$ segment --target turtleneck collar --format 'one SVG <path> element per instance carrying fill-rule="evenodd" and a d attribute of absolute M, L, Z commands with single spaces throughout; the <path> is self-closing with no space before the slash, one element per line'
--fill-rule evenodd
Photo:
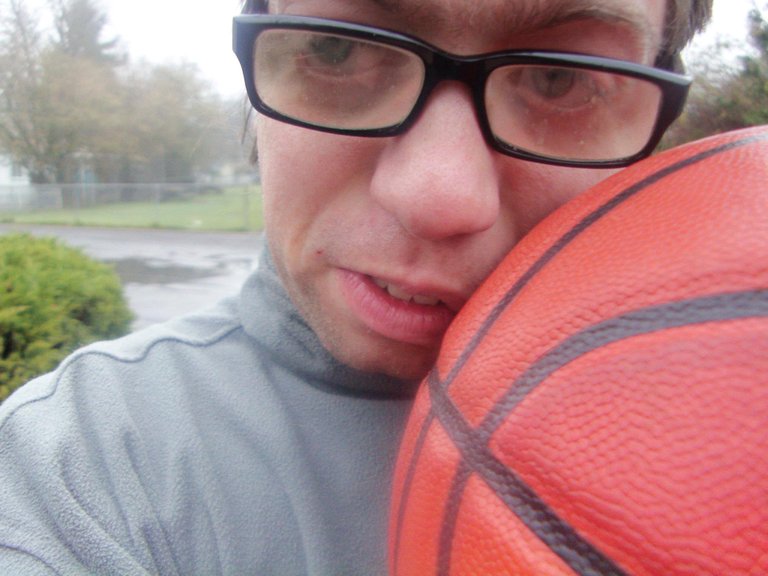
<path fill-rule="evenodd" d="M 245 331 L 273 356 L 283 366 L 295 373 L 309 384 L 334 393 L 349 395 L 399 397 L 413 396 L 417 383 L 401 380 L 380 374 L 365 373 L 351 368 L 335 360 L 321 344 L 317 337 L 293 305 L 280 280 L 268 249 L 265 243 L 257 269 L 244 284 L 239 297 L 239 313 Z"/>

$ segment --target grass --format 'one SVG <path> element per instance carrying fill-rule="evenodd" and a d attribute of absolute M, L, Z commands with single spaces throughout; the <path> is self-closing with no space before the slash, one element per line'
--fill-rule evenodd
<path fill-rule="evenodd" d="M 155 228 L 215 231 L 246 231 L 261 230 L 263 225 L 260 186 L 230 188 L 218 193 L 203 194 L 190 199 L 161 202 L 118 203 L 78 209 L 67 209 L 22 213 L 0 213 L 0 222 L 28 224 L 50 224 L 84 226 Z"/>

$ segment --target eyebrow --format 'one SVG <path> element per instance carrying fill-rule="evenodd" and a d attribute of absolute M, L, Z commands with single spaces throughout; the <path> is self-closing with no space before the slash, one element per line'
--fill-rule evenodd
<path fill-rule="evenodd" d="M 645 13 L 637 8 L 636 4 L 622 0 L 557 0 L 549 2 L 539 2 L 528 0 L 516 3 L 518 9 L 514 11 L 500 7 L 493 16 L 499 21 L 508 22 L 508 32 L 512 34 L 542 30 L 573 22 L 592 20 L 627 26 L 635 31 L 638 38 L 644 42 L 645 48 L 650 49 L 659 42 Z M 407 17 L 422 18 L 433 24 L 456 26 L 446 13 L 435 12 L 435 2 L 416 3 L 399 0 L 369 0 L 385 11 Z M 481 3 L 470 3 L 475 11 L 483 10 Z"/>
<path fill-rule="evenodd" d="M 595 20 L 618 24 L 624 24 L 636 29 L 643 35 L 652 36 L 651 26 L 644 12 L 637 10 L 637 4 L 611 0 L 586 1 L 578 0 L 577 1 L 561 2 L 559 6 L 551 4 L 552 8 L 543 10 L 536 8 L 529 15 L 529 21 L 523 24 L 530 28 L 546 28 L 565 23 L 582 20 Z"/>

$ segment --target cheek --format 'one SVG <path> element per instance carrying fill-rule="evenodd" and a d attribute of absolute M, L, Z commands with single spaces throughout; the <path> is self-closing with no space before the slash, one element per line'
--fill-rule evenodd
<path fill-rule="evenodd" d="M 507 210 L 510 214 L 518 234 L 518 239 L 526 234 L 547 216 L 572 199 L 581 194 L 616 172 L 616 170 L 577 169 L 527 163 L 524 170 L 518 163 L 505 180 L 510 184 L 506 188 L 505 197 Z"/>
<path fill-rule="evenodd" d="M 266 119 L 260 118 L 257 124 L 257 140 L 260 146 L 259 161 L 261 174 L 264 209 L 265 229 L 273 251 L 292 251 L 291 246 L 300 244 L 309 232 L 310 227 L 328 200 L 322 192 L 329 189 L 329 183 L 338 172 L 334 170 L 323 153 L 326 149 L 316 145 L 313 132 L 295 128 Z"/>
<path fill-rule="evenodd" d="M 305 196 L 311 182 L 312 174 L 317 178 L 323 178 L 328 172 L 322 169 L 322 164 L 319 160 L 319 154 L 313 151 L 312 132 L 295 128 L 261 117 L 257 123 L 257 141 L 259 145 L 259 159 L 265 207 L 270 216 L 277 216 L 282 211 L 290 211 L 293 204 L 299 205 L 298 198 Z"/>
<path fill-rule="evenodd" d="M 285 259 L 287 267 L 296 268 L 312 265 L 313 255 L 317 250 L 324 250 L 340 236 L 347 234 L 364 219 L 366 213 L 365 194 L 382 145 L 379 139 L 346 137 L 309 130 L 281 123 L 261 117 L 257 122 L 257 140 L 260 145 L 259 159 L 261 172 L 266 234 L 275 257 Z"/>
<path fill-rule="evenodd" d="M 265 208 L 278 213 L 289 211 L 300 217 L 302 213 L 320 210 L 353 188 L 363 184 L 373 171 L 377 150 L 374 139 L 365 139 L 334 135 L 292 126 L 261 117 L 257 123 L 257 140 L 260 144 L 260 160 Z"/>

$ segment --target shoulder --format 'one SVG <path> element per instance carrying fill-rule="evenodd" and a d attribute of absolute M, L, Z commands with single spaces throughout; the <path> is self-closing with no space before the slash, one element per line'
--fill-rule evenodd
<path fill-rule="evenodd" d="M 202 362 L 209 358 L 216 359 L 205 351 L 216 347 L 242 347 L 240 340 L 242 329 L 234 304 L 225 301 L 212 309 L 148 328 L 115 340 L 99 342 L 82 348 L 65 359 L 55 371 L 40 377 L 17 390 L 0 408 L 0 434 L 8 419 L 38 404 L 55 403 L 58 396 L 76 393 L 89 398 L 90 394 L 109 389 L 118 384 L 122 386 L 154 381 L 164 376 L 167 378 L 164 389 L 183 379 L 191 362 Z"/>
<path fill-rule="evenodd" d="M 249 536 L 255 528 L 265 529 L 267 522 L 251 522 L 255 506 L 274 524 L 287 505 L 264 442 L 257 442 L 266 418 L 275 410 L 257 405 L 253 389 L 257 374 L 258 346 L 241 328 L 235 304 L 227 304 L 113 341 L 88 346 L 73 354 L 55 371 L 22 387 L 0 407 L 0 539 L 0 567 L 8 557 L 2 549 L 14 545 L 31 559 L 48 562 L 62 573 L 80 573 L 83 564 L 101 573 L 138 573 L 155 562 L 161 573 L 174 573 L 182 557 L 183 573 L 198 569 L 213 574 L 227 549 L 237 551 L 233 563 L 253 547 L 254 553 L 267 554 Z M 245 469 L 243 474 L 222 474 L 221 470 Z M 257 501 L 255 489 L 271 495 Z"/>

